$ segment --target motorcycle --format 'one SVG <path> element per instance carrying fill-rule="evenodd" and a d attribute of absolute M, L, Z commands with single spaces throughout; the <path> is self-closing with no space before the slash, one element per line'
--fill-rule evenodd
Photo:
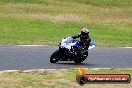
<path fill-rule="evenodd" d="M 59 50 L 58 48 L 50 57 L 50 61 L 51 63 L 55 63 L 59 61 L 74 61 L 76 63 L 80 63 L 84 61 L 88 56 L 88 51 L 90 49 L 94 48 L 95 46 L 95 42 L 90 41 L 92 42 L 90 42 L 88 50 L 87 51 L 86 49 L 82 49 L 78 51 L 79 48 L 81 47 L 79 41 L 70 37 L 66 38 L 62 39 L 62 40 L 58 46 L 59 46 Z"/>

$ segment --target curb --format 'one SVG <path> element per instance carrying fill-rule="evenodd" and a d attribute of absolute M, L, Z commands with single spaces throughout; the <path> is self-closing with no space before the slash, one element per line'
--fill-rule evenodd
<path fill-rule="evenodd" d="M 124 48 L 132 48 L 132 47 L 121 47 Z"/>
<path fill-rule="evenodd" d="M 0 71 L 0 75 L 2 73 L 6 73 L 15 72 L 19 72 L 21 70 L 2 70 L 4 71 Z"/>
<path fill-rule="evenodd" d="M 29 70 L 6 70 L 0 71 L 0 74 L 5 73 L 16 72 L 20 72 L 27 73 L 37 71 L 50 71 L 61 70 L 59 71 L 69 70 L 67 69 L 33 69 Z M 84 68 L 82 69 L 89 70 L 132 70 L 132 68 Z M 68 68 L 71 69 L 80 69 L 78 68 Z"/>
<path fill-rule="evenodd" d="M 29 46 L 33 47 L 34 46 L 34 47 L 39 46 L 48 46 L 50 45 L 14 45 L 17 46 L 24 46 L 31 47 Z"/>
<path fill-rule="evenodd" d="M 132 68 L 84 68 L 82 69 L 89 70 L 132 70 Z M 73 69 L 77 69 L 79 68 L 75 68 Z"/>

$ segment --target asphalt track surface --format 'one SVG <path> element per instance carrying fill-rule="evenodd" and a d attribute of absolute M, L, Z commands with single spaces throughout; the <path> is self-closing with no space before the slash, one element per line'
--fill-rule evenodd
<path fill-rule="evenodd" d="M 63 61 L 54 64 L 50 63 L 49 59 L 51 54 L 57 49 L 59 48 L 55 46 L 0 46 L 0 71 L 3 70 L 22 70 L 39 69 L 54 69 L 71 68 L 77 68 L 81 65 L 80 64 L 76 64 L 72 61 Z M 81 64 L 83 67 L 90 68 L 132 68 L 132 48 L 95 48 L 97 47 L 93 48 L 95 49 L 89 50 L 89 55 L 87 59 Z"/>

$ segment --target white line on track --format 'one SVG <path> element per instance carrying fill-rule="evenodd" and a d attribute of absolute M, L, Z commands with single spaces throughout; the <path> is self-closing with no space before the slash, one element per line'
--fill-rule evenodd
<path fill-rule="evenodd" d="M 50 46 L 48 45 L 15 45 L 18 46 Z"/>
<path fill-rule="evenodd" d="M 132 48 L 132 47 L 120 47 L 123 48 Z"/>

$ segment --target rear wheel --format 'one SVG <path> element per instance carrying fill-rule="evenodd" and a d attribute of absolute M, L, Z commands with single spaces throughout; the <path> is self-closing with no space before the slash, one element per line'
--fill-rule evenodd
<path fill-rule="evenodd" d="M 81 56 L 81 61 L 83 62 L 88 56 L 88 52 L 89 51 L 85 52 L 83 56 Z"/>
<path fill-rule="evenodd" d="M 81 62 L 82 62 L 80 57 L 78 55 L 75 60 L 74 58 L 74 62 L 77 64 L 81 64 Z"/>
<path fill-rule="evenodd" d="M 88 51 L 83 54 L 85 55 L 81 55 L 80 57 L 80 55 L 76 57 L 77 58 L 73 61 L 78 64 L 79 64 L 84 61 L 87 57 L 88 55 Z"/>
<path fill-rule="evenodd" d="M 57 50 L 51 55 L 50 60 L 51 63 L 55 63 L 59 61 L 60 60 L 59 55 L 59 50 Z"/>
<path fill-rule="evenodd" d="M 73 61 L 77 64 L 81 64 L 81 60 L 75 60 Z"/>

